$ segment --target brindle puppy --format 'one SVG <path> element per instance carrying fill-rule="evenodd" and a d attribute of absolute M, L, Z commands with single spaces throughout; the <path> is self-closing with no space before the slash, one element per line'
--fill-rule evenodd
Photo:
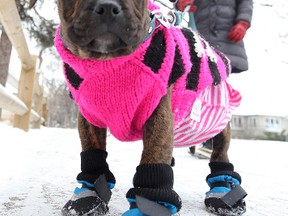
<path fill-rule="evenodd" d="M 133 181 L 134 187 L 130 189 L 126 195 L 130 203 L 130 209 L 123 215 L 173 215 L 181 209 L 181 199 L 173 189 L 173 172 L 171 166 L 173 147 L 175 143 L 174 131 L 177 120 L 177 109 L 173 105 L 175 98 L 175 89 L 182 77 L 187 75 L 185 83 L 185 92 L 199 92 L 202 71 L 199 70 L 207 65 L 210 69 L 211 86 L 217 86 L 226 81 L 222 74 L 229 69 L 228 61 L 223 54 L 216 51 L 217 61 L 212 61 L 211 53 L 212 48 L 200 37 L 188 30 L 177 30 L 170 28 L 178 34 L 171 43 L 166 39 L 170 34 L 166 28 L 154 29 L 153 21 L 155 16 L 148 11 L 148 0 L 58 0 L 58 6 L 61 23 L 56 36 L 56 47 L 64 62 L 65 75 L 73 97 L 78 104 L 80 109 L 78 128 L 82 146 L 81 161 L 81 172 L 76 179 L 82 184 L 82 188 L 76 190 L 71 200 L 64 206 L 62 211 L 63 215 L 102 215 L 108 212 L 108 205 L 115 179 L 106 161 L 106 143 L 107 127 L 111 130 L 112 134 L 124 141 L 139 139 L 139 132 L 143 141 L 143 149 L 142 156 Z M 101 102 L 114 96 L 111 100 L 121 97 L 121 93 L 129 89 L 138 90 L 139 85 L 130 89 L 128 81 L 124 87 L 113 81 L 103 84 L 97 80 L 91 87 L 84 89 L 84 83 L 90 80 L 84 78 L 88 72 L 103 74 L 103 81 L 107 79 L 102 71 L 100 62 L 108 63 L 114 60 L 119 62 L 119 57 L 135 55 L 143 45 L 148 44 L 145 48 L 146 52 L 141 60 L 143 64 L 143 70 L 147 65 L 155 74 L 159 74 L 163 67 L 168 67 L 170 78 L 166 80 L 167 89 L 154 108 L 148 115 L 143 125 L 137 128 L 138 123 L 132 118 L 127 130 L 115 129 L 115 125 L 125 125 L 122 120 L 122 114 L 129 111 L 129 103 L 137 92 L 132 93 L 127 102 L 120 100 L 110 107 Z M 241 178 L 234 170 L 233 166 L 229 161 L 227 153 L 230 142 L 230 128 L 229 124 L 217 135 L 213 139 L 213 150 L 210 162 L 211 173 L 206 178 L 211 190 L 205 198 L 207 209 L 217 214 L 228 215 L 235 215 L 245 213 L 245 204 L 243 200 L 246 194 L 240 186 Z M 130 72 L 134 83 L 143 84 L 131 68 L 126 62 L 109 75 L 115 80 L 118 71 L 128 69 L 119 79 L 119 83 Z M 143 116 L 142 109 L 147 108 L 152 101 L 147 103 L 147 98 L 154 98 L 154 89 L 134 111 L 135 115 Z M 99 92 L 105 91 L 108 84 L 114 85 L 115 91 L 99 100 Z M 197 56 L 200 51 L 195 51 L 200 45 L 209 58 L 200 61 Z M 174 62 L 170 65 L 165 63 L 167 56 L 163 51 L 168 52 L 172 49 Z M 117 106 L 121 107 L 122 101 L 126 110 L 117 113 Z M 188 49 L 189 63 L 184 62 L 184 54 Z M 82 69 L 90 67 L 95 70 L 81 72 Z M 181 45 L 184 39 L 191 48 Z M 219 62 L 227 67 L 220 70 Z M 31 0 L 30 4 L 31 8 L 37 0 Z M 108 110 L 109 115 L 104 115 L 104 109 Z M 90 88 L 89 96 L 84 92 Z M 152 48 L 159 43 L 159 48 Z M 198 141 L 189 140 L 192 144 Z M 74 65 L 77 61 L 81 66 Z M 120 133 L 124 131 L 131 134 Z M 169 44 L 175 44 L 174 48 Z M 91 109 L 95 111 L 95 117 Z"/>

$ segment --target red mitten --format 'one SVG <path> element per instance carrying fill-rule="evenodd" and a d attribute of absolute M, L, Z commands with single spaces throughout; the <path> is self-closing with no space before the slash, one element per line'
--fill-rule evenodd
<path fill-rule="evenodd" d="M 236 43 L 241 41 L 244 37 L 248 28 L 250 27 L 250 24 L 248 22 L 244 21 L 240 21 L 232 27 L 228 35 L 228 39 Z"/>
<path fill-rule="evenodd" d="M 197 8 L 196 6 L 193 6 L 194 0 L 178 0 L 178 2 L 176 4 L 176 8 L 180 11 L 184 12 L 184 11 L 187 6 L 191 6 L 188 12 L 195 12 Z"/>

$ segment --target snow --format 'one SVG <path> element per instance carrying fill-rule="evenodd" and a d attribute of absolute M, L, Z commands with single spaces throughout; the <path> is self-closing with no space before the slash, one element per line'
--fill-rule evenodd
<path fill-rule="evenodd" d="M 60 215 L 60 209 L 71 196 L 74 189 L 78 185 L 75 179 L 80 170 L 80 144 L 77 129 L 63 129 L 51 128 L 31 129 L 27 133 L 0 122 L 1 139 L 0 166 L 1 173 L 0 178 L 0 216 L 43 216 Z M 235 170 L 241 174 L 243 180 L 242 185 L 248 194 L 246 198 L 247 208 L 246 216 L 281 216 L 288 215 L 288 189 L 286 181 L 288 170 L 287 156 L 288 146 L 286 142 L 248 140 L 232 140 L 229 152 L 231 162 L 235 165 Z M 182 198 L 183 204 L 180 216 L 206 216 L 213 215 L 206 212 L 203 201 L 208 187 L 204 179 L 209 173 L 208 160 L 199 159 L 190 155 L 187 148 L 178 148 L 173 151 L 176 162 L 174 169 L 175 179 L 174 188 Z M 116 177 L 117 181 L 110 203 L 110 211 L 109 216 L 119 215 L 128 209 L 128 203 L 125 198 L 125 194 L 132 185 L 132 179 L 140 159 L 142 148 L 141 142 L 127 143 L 118 142 L 114 137 L 108 136 L 108 161 L 111 170 Z"/>

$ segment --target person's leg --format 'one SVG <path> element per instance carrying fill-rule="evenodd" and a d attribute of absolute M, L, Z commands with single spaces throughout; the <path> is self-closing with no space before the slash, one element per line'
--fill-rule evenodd
<path fill-rule="evenodd" d="M 212 150 L 213 146 L 213 138 L 210 139 L 202 143 L 202 148 L 206 148 Z"/>
<path fill-rule="evenodd" d="M 210 139 L 202 143 L 199 147 L 193 146 L 189 147 L 189 152 L 192 154 L 197 156 L 202 159 L 210 159 L 213 147 L 213 138 Z"/>

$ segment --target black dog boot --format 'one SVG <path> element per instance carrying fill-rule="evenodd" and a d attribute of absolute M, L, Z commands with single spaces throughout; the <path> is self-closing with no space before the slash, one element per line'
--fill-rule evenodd
<path fill-rule="evenodd" d="M 62 216 L 70 216 L 74 215 L 81 216 L 90 216 L 103 215 L 107 213 L 109 209 L 108 204 L 112 194 L 111 189 L 114 188 L 116 182 L 114 176 L 110 171 L 108 165 L 106 161 L 107 155 L 107 151 L 97 150 L 89 150 L 81 153 L 81 168 L 82 172 L 77 176 L 78 183 L 82 184 L 81 188 L 76 188 L 72 197 L 65 205 L 62 209 Z"/>
<path fill-rule="evenodd" d="M 136 173 L 134 177 L 133 182 L 134 188 L 132 188 L 127 192 L 126 196 L 130 205 L 130 210 L 126 211 L 122 216 L 163 216 L 170 216 L 178 212 L 181 208 L 182 203 L 180 198 L 178 194 L 173 190 L 173 182 L 174 184 L 173 171 L 170 165 L 162 164 L 146 164 L 144 165 L 139 165 L 136 170 Z"/>
<path fill-rule="evenodd" d="M 207 175 L 206 181 L 211 190 L 206 193 L 205 202 L 207 209 L 211 212 L 215 214 L 226 216 L 242 215 L 246 210 L 246 205 L 244 199 L 247 194 L 241 186 L 240 187 L 241 181 L 241 176 L 236 172 L 234 170 L 233 164 L 229 163 L 221 162 L 211 162 L 209 165 L 211 169 L 211 174 Z"/>

